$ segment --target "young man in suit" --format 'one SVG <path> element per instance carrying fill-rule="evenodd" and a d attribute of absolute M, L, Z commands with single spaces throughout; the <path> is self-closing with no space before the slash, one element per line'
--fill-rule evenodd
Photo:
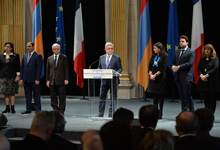
<path fill-rule="evenodd" d="M 109 89 L 110 89 L 111 100 L 112 100 L 112 91 L 113 93 L 113 103 L 112 105 L 112 101 L 110 101 L 109 117 L 112 117 L 113 112 L 114 113 L 117 103 L 117 93 L 119 81 L 119 78 L 117 77 L 113 77 L 113 92 L 111 89 L 111 80 L 109 79 L 103 79 L 101 80 L 100 93 L 99 108 L 99 112 L 98 117 L 103 117 L 104 115 L 105 106 L 106 100 L 106 96 Z M 114 46 L 112 43 L 108 42 L 105 45 L 105 52 L 107 53 L 101 56 L 100 57 L 98 68 L 99 69 L 112 69 L 117 72 L 120 73 L 122 72 L 121 60 L 120 57 L 114 54 Z"/>
<path fill-rule="evenodd" d="M 66 55 L 60 54 L 60 45 L 56 43 L 52 45 L 53 56 L 48 57 L 47 61 L 46 70 L 46 86 L 51 89 L 50 90 L 51 101 L 51 105 L 54 111 L 55 110 L 60 111 L 63 115 L 65 110 L 66 104 L 66 86 L 69 82 L 69 72 L 68 59 Z M 59 106 L 57 97 L 59 94 Z"/>
<path fill-rule="evenodd" d="M 179 37 L 179 45 L 181 49 L 175 51 L 174 57 L 172 65 L 172 69 L 175 73 L 175 80 L 177 84 L 178 89 L 180 98 L 181 100 L 182 111 L 188 111 L 186 110 L 193 111 L 194 111 L 194 105 L 192 100 L 191 91 L 191 85 L 193 81 L 193 65 L 195 58 L 195 52 L 187 46 L 189 41 L 187 36 L 183 35 Z"/>
<path fill-rule="evenodd" d="M 21 69 L 20 72 L 20 81 L 22 85 L 24 85 L 25 94 L 26 100 L 26 111 L 22 112 L 22 114 L 26 114 L 31 113 L 32 109 L 32 90 L 34 94 L 34 99 L 36 112 L 41 110 L 40 88 L 40 79 L 42 71 L 42 55 L 34 51 L 34 43 L 30 42 L 28 42 L 26 46 L 27 53 L 23 56 Z"/>

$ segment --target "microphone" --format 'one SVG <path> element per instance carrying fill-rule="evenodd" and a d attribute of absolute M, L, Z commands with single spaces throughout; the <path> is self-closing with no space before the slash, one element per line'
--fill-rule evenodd
<path fill-rule="evenodd" d="M 120 73 L 114 70 L 113 69 L 113 73 L 117 75 L 122 76 Z"/>
<path fill-rule="evenodd" d="M 91 69 L 91 66 L 98 62 L 100 59 L 97 59 L 97 60 L 90 64 L 89 69 Z"/>

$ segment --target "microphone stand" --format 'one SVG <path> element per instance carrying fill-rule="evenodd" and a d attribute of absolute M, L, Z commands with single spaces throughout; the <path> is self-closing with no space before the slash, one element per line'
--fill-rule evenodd
<path fill-rule="evenodd" d="M 79 99 L 82 100 L 87 100 L 89 99 L 85 98 L 85 87 L 83 87 L 83 98 Z M 93 63 L 89 65 L 89 69 L 91 69 L 92 65 L 93 65 L 99 61 L 99 59 L 97 59 L 97 60 L 93 62 Z M 89 78 L 88 81 L 88 86 L 90 86 L 89 82 Z M 93 88 L 94 88 L 94 87 L 93 86 Z"/>

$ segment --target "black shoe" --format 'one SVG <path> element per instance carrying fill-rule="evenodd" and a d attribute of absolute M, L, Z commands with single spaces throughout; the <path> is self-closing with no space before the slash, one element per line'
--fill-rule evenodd
<path fill-rule="evenodd" d="M 16 113 L 14 107 L 14 105 L 11 105 L 11 113 Z"/>
<path fill-rule="evenodd" d="M 26 114 L 31 113 L 31 111 L 27 111 L 27 110 L 21 113 L 22 114 Z"/>
<path fill-rule="evenodd" d="M 10 109 L 9 105 L 6 105 L 6 109 L 1 113 L 10 113 Z"/>
<path fill-rule="evenodd" d="M 112 116 L 111 112 L 108 116 L 108 117 L 112 117 Z"/>
<path fill-rule="evenodd" d="M 42 111 L 40 110 L 36 110 L 35 114 L 36 113 Z"/>
<path fill-rule="evenodd" d="M 101 114 L 97 114 L 99 115 L 96 115 L 96 117 L 103 117 L 105 115 Z"/>

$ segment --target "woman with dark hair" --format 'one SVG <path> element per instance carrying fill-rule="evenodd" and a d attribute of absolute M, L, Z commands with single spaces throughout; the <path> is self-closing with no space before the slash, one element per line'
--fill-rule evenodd
<path fill-rule="evenodd" d="M 162 119 L 162 114 L 164 99 L 164 95 L 166 92 L 166 72 L 168 61 L 168 56 L 162 43 L 158 42 L 154 44 L 153 49 L 154 53 L 151 58 L 149 64 L 149 74 L 150 78 L 148 86 L 147 92 L 153 93 L 153 99 L 154 105 L 157 109 L 158 107 L 158 103 L 160 103 L 159 112 L 160 112 L 159 117 L 159 119 Z"/>
<path fill-rule="evenodd" d="M 211 44 L 207 44 L 203 47 L 202 56 L 198 65 L 197 71 L 200 77 L 198 82 L 197 89 L 199 91 L 200 91 L 204 100 L 205 107 L 210 109 L 214 112 L 213 113 L 215 112 L 216 104 L 216 93 L 219 92 L 220 92 L 218 75 L 219 61 L 217 55 L 216 57 L 216 52 L 214 46 Z"/>
<path fill-rule="evenodd" d="M 14 104 L 15 98 L 15 94 L 19 93 L 18 92 L 18 84 L 20 73 L 20 63 L 19 54 L 14 53 L 14 47 L 12 43 L 10 42 L 6 42 L 4 45 L 4 53 L 2 54 L 0 54 L 0 92 L 2 95 L 3 93 L 5 97 L 6 109 L 1 113 L 9 113 L 11 109 L 11 113 L 15 113 Z M 10 110 L 9 103 L 9 99 L 11 99 L 11 108 Z"/>

